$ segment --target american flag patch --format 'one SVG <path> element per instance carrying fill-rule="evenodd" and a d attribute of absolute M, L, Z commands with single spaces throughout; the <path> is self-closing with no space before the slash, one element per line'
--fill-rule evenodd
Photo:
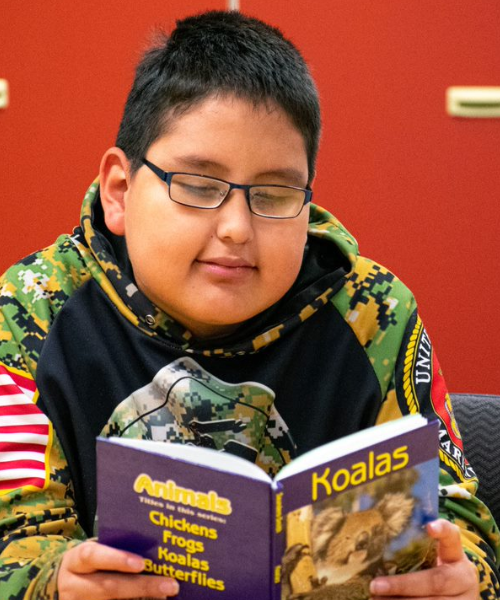
<path fill-rule="evenodd" d="M 48 458 L 50 449 L 51 433 L 51 425 L 49 419 L 35 404 L 36 384 L 32 379 L 19 371 L 0 364 L 0 495 L 15 489 L 24 488 L 30 491 L 43 490 L 48 481 Z"/>

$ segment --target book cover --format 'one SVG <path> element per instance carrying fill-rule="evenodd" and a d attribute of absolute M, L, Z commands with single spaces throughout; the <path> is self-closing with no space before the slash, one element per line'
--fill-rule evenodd
<path fill-rule="evenodd" d="M 283 512 L 285 520 L 286 540 L 283 552 L 281 580 L 281 600 L 365 600 L 369 598 L 369 583 L 374 576 L 402 573 L 433 566 L 436 557 L 435 544 L 428 536 L 424 527 L 426 523 L 437 518 L 439 465 L 438 458 L 438 425 L 435 421 L 425 427 L 408 432 L 303 471 L 289 476 L 283 473 Z"/>
<path fill-rule="evenodd" d="M 179 600 L 210 600 L 215 598 L 241 600 L 315 600 L 368 598 L 368 582 L 376 575 L 404 572 L 433 565 L 435 557 L 434 545 L 424 530 L 425 523 L 437 517 L 438 469 L 438 435 L 436 422 L 429 423 L 419 415 L 405 418 L 343 438 L 307 453 L 286 466 L 273 481 L 256 465 L 237 457 L 205 448 L 117 438 L 98 438 L 98 538 L 100 542 L 137 553 L 146 558 L 146 572 L 175 577 L 181 582 Z"/>

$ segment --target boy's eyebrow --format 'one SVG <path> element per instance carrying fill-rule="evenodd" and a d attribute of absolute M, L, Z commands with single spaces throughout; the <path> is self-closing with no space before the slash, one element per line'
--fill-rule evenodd
<path fill-rule="evenodd" d="M 229 170 L 224 164 L 195 155 L 182 156 L 175 157 L 175 162 L 188 170 L 203 170 L 207 171 L 214 170 L 223 174 Z M 274 177 L 278 179 L 285 180 L 294 186 L 303 187 L 304 183 L 304 174 L 297 169 L 287 167 L 283 168 L 273 169 L 258 174 L 258 177 Z"/>

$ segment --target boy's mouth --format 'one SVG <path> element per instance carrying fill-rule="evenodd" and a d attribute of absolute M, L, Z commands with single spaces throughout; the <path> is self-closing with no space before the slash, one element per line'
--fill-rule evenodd
<path fill-rule="evenodd" d="M 225 267 L 234 268 L 254 268 L 254 265 L 244 259 L 240 257 L 224 256 L 219 257 L 214 257 L 198 259 L 198 262 L 217 265 Z"/>
<path fill-rule="evenodd" d="M 205 273 L 216 277 L 226 279 L 240 279 L 245 278 L 252 274 L 256 269 L 256 266 L 244 259 L 239 257 L 224 256 L 222 257 L 213 257 L 198 259 L 196 261 Z"/>

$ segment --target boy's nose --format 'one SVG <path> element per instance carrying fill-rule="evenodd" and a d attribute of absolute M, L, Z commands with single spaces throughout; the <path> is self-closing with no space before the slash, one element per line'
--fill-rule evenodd
<path fill-rule="evenodd" d="M 228 239 L 237 244 L 242 244 L 250 241 L 253 237 L 253 216 L 247 202 L 244 190 L 233 189 L 222 205 L 218 210 L 218 217 L 217 232 L 220 239 Z"/>

